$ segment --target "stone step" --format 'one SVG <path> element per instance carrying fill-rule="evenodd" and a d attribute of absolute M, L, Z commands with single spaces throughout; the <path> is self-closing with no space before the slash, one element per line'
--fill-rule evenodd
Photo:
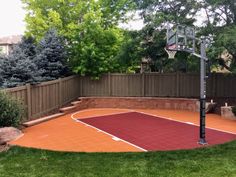
<path fill-rule="evenodd" d="M 82 101 L 74 101 L 70 103 L 75 106 L 76 105 L 80 104 Z"/>
<path fill-rule="evenodd" d="M 74 111 L 75 111 L 76 107 L 75 105 L 71 106 L 70 106 L 62 108 L 59 109 L 61 113 L 62 112 L 66 114 L 69 113 L 70 113 Z"/>
<path fill-rule="evenodd" d="M 61 116 L 65 115 L 65 113 L 56 113 L 58 114 L 54 114 L 49 116 L 44 117 L 34 120 L 23 123 L 22 125 L 28 127 L 41 123 L 47 121 L 54 119 Z"/>

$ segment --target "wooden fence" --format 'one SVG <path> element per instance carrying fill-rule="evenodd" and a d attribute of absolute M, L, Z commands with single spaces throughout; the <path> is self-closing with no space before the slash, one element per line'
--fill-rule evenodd
<path fill-rule="evenodd" d="M 141 96 L 148 97 L 175 97 L 192 98 L 199 97 L 200 88 L 199 83 L 199 74 L 171 73 L 166 74 L 154 73 L 146 73 L 142 74 L 110 74 L 104 75 L 101 79 L 97 81 L 93 81 L 88 77 L 80 77 L 80 95 L 85 97 L 90 96 L 104 96 L 137 97 Z M 212 73 L 209 77 L 207 81 L 207 96 L 215 98 L 218 97 L 230 97 L 236 98 L 236 76 L 230 75 L 216 74 Z"/>
<path fill-rule="evenodd" d="M 56 110 L 62 106 L 68 103 L 72 100 L 76 99 L 79 95 L 78 89 L 79 85 L 79 81 L 77 76 L 71 76 L 69 77 L 52 81 L 44 82 L 40 84 L 36 85 L 32 85 L 28 84 L 27 85 L 13 88 L 6 89 L 4 90 L 14 98 L 21 100 L 27 112 L 27 116 L 26 116 L 28 120 L 40 117 L 49 113 Z"/>
<path fill-rule="evenodd" d="M 28 120 L 39 117 L 49 113 L 68 103 L 72 100 L 80 96 L 87 97 L 92 96 L 107 97 L 111 96 L 116 97 L 173 97 L 192 98 L 199 97 L 199 74 L 170 73 L 166 74 L 154 73 L 147 73 L 143 74 L 106 74 L 102 76 L 100 80 L 92 80 L 88 77 L 71 76 L 66 78 L 56 80 L 42 83 L 37 85 L 29 85 L 8 89 L 5 90 L 15 98 L 21 100 L 26 107 Z M 236 98 L 236 76 L 219 74 L 211 74 L 207 81 L 207 97 L 210 98 Z"/>

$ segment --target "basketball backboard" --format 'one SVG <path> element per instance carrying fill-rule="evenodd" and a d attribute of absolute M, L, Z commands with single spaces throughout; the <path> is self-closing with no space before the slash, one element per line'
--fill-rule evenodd
<path fill-rule="evenodd" d="M 182 25 L 178 25 L 171 28 L 168 27 L 167 30 L 167 44 L 166 49 L 168 50 L 181 51 L 185 51 L 190 53 L 194 53 L 195 51 L 195 30 L 194 28 Z"/>

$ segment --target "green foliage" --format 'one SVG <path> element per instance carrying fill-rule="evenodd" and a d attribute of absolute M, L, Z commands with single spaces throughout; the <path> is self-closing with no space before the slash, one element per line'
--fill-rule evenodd
<path fill-rule="evenodd" d="M 194 1 L 182 0 L 173 1 L 167 0 L 160 1 L 148 0 L 143 1 L 138 1 L 138 9 L 142 12 L 140 13 L 144 20 L 145 26 L 140 32 L 140 35 L 142 39 L 141 46 L 143 50 L 142 55 L 143 58 L 148 58 L 152 60 L 152 71 L 159 72 L 171 72 L 180 70 L 185 72 L 189 70 L 197 70 L 197 68 L 193 69 L 192 66 L 194 66 L 190 60 L 185 60 L 190 56 L 185 53 L 178 53 L 175 58 L 175 60 L 169 60 L 166 52 L 164 49 L 166 45 L 166 23 L 169 22 L 173 24 L 183 24 L 192 26 L 196 19 L 194 17 L 197 12 L 197 8 L 198 4 Z"/>
<path fill-rule="evenodd" d="M 192 25 L 195 20 L 194 17 L 195 16 L 198 9 L 197 8 L 198 4 L 194 1 L 184 0 L 174 0 L 176 1 L 168 0 L 157 1 L 155 0 L 139 0 L 137 1 L 138 5 L 138 9 L 141 10 L 141 14 L 143 18 L 145 23 L 152 27 L 156 26 L 161 27 L 167 22 L 170 22 L 174 24 L 181 24 Z"/>
<path fill-rule="evenodd" d="M 37 67 L 41 77 L 38 81 L 45 81 L 50 80 L 57 79 L 62 76 L 65 76 L 68 72 L 68 68 L 66 63 L 67 55 L 65 50 L 64 43 L 63 39 L 59 36 L 57 34 L 56 30 L 51 28 L 39 42 L 37 46 L 37 53 L 34 59 L 34 63 L 35 63 Z"/>
<path fill-rule="evenodd" d="M 205 35 L 212 39 L 209 50 L 206 52 L 209 58 L 213 67 L 221 65 L 231 71 L 236 73 L 236 57 L 235 53 L 236 49 L 235 42 L 236 28 L 235 30 L 236 20 L 236 4 L 234 0 L 209 0 L 199 1 L 179 0 L 175 1 L 169 0 L 158 1 L 152 0 L 137 1 L 139 9 L 146 25 L 142 32 L 148 39 L 153 39 L 152 42 L 146 43 L 146 55 L 152 59 L 155 65 L 156 70 L 168 71 L 179 70 L 185 66 L 186 71 L 198 71 L 198 62 L 189 60 L 192 57 L 187 55 L 177 54 L 176 56 L 177 60 L 174 62 L 169 62 L 165 61 L 167 56 L 164 54 L 163 49 L 165 45 L 165 35 L 158 38 L 158 40 L 155 40 L 155 33 L 165 32 L 165 26 L 167 21 L 173 24 L 183 24 L 192 26 L 199 16 L 200 13 L 205 13 L 207 17 L 201 26 L 201 28 L 197 28 L 197 36 Z M 228 51 L 233 57 L 229 67 L 226 66 L 227 61 L 224 61 L 220 56 L 223 51 Z M 182 57 L 189 58 L 185 64 L 181 57 Z"/>
<path fill-rule="evenodd" d="M 14 47 L 12 52 L 7 56 L 0 56 L 0 88 L 5 88 L 14 87 L 27 84 L 27 83 L 36 84 L 40 82 L 45 81 L 56 79 L 60 77 L 66 76 L 69 74 L 69 70 L 67 62 L 66 63 L 67 55 L 65 49 L 64 40 L 59 36 L 57 34 L 55 30 L 51 29 L 45 35 L 43 39 L 37 44 L 32 37 L 23 37 L 22 41 Z"/>
<path fill-rule="evenodd" d="M 27 57 L 31 60 L 35 57 L 36 53 L 36 43 L 35 39 L 31 36 L 28 37 L 24 36 L 23 36 L 21 41 L 18 45 L 19 47 L 22 51 L 23 52 L 24 52 Z"/>
<path fill-rule="evenodd" d="M 79 39 L 78 44 L 73 47 L 74 55 L 72 63 L 73 71 L 82 75 L 98 76 L 102 73 L 113 72 L 118 66 L 114 59 L 114 55 L 115 56 L 119 47 L 121 33 L 118 29 L 112 28 L 114 29 L 103 29 L 100 24 L 93 20 L 88 16 L 88 20 L 83 24 L 81 24 L 83 29 L 82 35 L 77 36 Z M 89 15 L 95 15 L 94 13 Z"/>
<path fill-rule="evenodd" d="M 40 77 L 40 73 L 37 72 L 37 67 L 33 61 L 32 60 L 35 56 L 35 47 L 34 40 L 31 38 L 23 38 L 21 42 L 13 48 L 13 51 L 7 56 L 3 57 L 0 62 L 0 75 L 1 79 L 0 87 L 14 87 L 19 85 L 23 85 L 27 83 L 37 83 L 38 78 Z"/>
<path fill-rule="evenodd" d="M 214 29 L 218 26 L 228 26 L 232 24 L 236 24 L 236 5 L 235 0 L 205 0 L 199 2 L 199 8 L 205 9 L 204 10 L 208 16 L 206 22 L 208 25 L 212 25 L 214 28 L 212 29 Z"/>
<path fill-rule="evenodd" d="M 236 25 L 234 26 L 232 26 L 224 28 L 224 32 L 223 30 L 221 34 L 220 34 L 216 40 L 216 45 L 221 49 L 227 50 L 232 56 L 233 57 L 232 60 L 230 67 L 230 68 L 235 70 L 236 68 Z"/>
<path fill-rule="evenodd" d="M 74 54 L 72 62 L 72 67 L 74 72 L 83 75 L 89 75 L 95 77 L 99 77 L 103 73 L 111 72 L 116 71 L 118 67 L 118 63 L 115 61 L 115 57 L 117 54 L 123 39 L 123 35 L 121 30 L 115 27 L 103 28 L 102 23 L 102 14 L 98 10 L 94 10 L 84 16 L 84 20 L 80 23 L 79 29 L 80 33 L 75 37 L 78 39 L 77 43 L 73 45 L 72 49 L 72 53 Z"/>
<path fill-rule="evenodd" d="M 214 36 L 213 42 L 208 51 L 208 56 L 211 61 L 213 65 L 213 67 L 217 67 L 220 66 L 227 69 L 233 73 L 236 73 L 236 39 L 235 41 L 236 35 L 236 26 L 226 26 L 219 29 L 218 29 Z M 228 57 L 229 56 L 227 59 L 223 58 L 222 57 L 222 53 L 226 53 L 224 52 L 228 53 Z"/>
<path fill-rule="evenodd" d="M 127 20 L 127 17 L 125 15 L 129 10 L 133 9 L 135 4 L 132 0 L 121 0 L 117 1 L 111 0 L 80 0 L 82 1 L 74 0 L 37 0 L 22 0 L 25 6 L 27 13 L 25 20 L 27 24 L 27 34 L 35 36 L 37 40 L 40 40 L 47 31 L 51 28 L 57 29 L 58 33 L 63 36 L 67 38 L 68 42 L 73 43 L 75 36 L 79 33 L 78 29 L 85 19 L 84 16 L 94 11 L 100 12 L 102 20 L 102 27 L 107 28 L 113 26 L 117 26 L 118 22 Z"/>
<path fill-rule="evenodd" d="M 208 56 L 210 59 L 212 63 L 214 68 L 219 66 L 223 68 L 225 68 L 234 73 L 236 72 L 236 53 L 235 55 L 236 47 L 235 43 L 236 29 L 236 5 L 235 0 L 206 0 L 201 2 L 200 7 L 200 8 L 205 9 L 204 10 L 208 17 L 205 22 L 205 26 L 201 29 L 201 34 L 210 36 L 213 40 L 212 39 L 212 43 L 208 52 Z M 221 57 L 222 52 L 223 52 L 227 51 L 230 55 L 234 56 L 232 57 L 230 66 L 226 64 L 229 62 L 222 58 Z"/>
<path fill-rule="evenodd" d="M 207 54 L 214 66 L 221 66 L 226 67 L 225 63 L 219 56 L 222 51 L 227 50 L 233 57 L 231 64 L 228 69 L 233 72 L 236 72 L 235 39 L 236 29 L 235 31 L 236 19 L 236 5 L 235 0 L 205 0 L 201 1 L 179 0 L 164 0 L 160 1 L 152 0 L 140 0 L 136 1 L 128 0 L 122 0 L 118 1 L 110 0 L 91 0 L 87 1 L 83 0 L 79 1 L 75 0 L 53 0 L 49 1 L 43 0 L 22 0 L 28 13 L 26 17 L 27 29 L 27 35 L 33 35 L 38 42 L 50 28 L 55 28 L 59 34 L 66 38 L 67 46 L 69 50 L 70 57 L 70 61 L 74 71 L 83 75 L 91 75 L 96 77 L 105 72 L 119 71 L 124 72 L 130 67 L 138 66 L 141 58 L 148 58 L 152 59 L 152 70 L 161 72 L 181 70 L 184 71 L 198 71 L 198 61 L 189 59 L 193 57 L 186 54 L 176 54 L 177 61 L 171 61 L 167 60 L 167 55 L 164 50 L 165 44 L 165 26 L 167 21 L 173 24 L 183 24 L 192 26 L 199 16 L 200 13 L 205 13 L 207 17 L 201 26 L 201 28 L 197 28 L 197 36 L 205 35 L 213 39 Z M 133 39 L 123 34 L 115 27 L 121 22 L 127 21 L 129 19 L 126 14 L 135 8 L 139 11 L 145 23 L 145 27 Z M 104 46 L 100 44 L 103 42 Z"/>
<path fill-rule="evenodd" d="M 136 5 L 134 1 L 132 0 L 120 0 L 116 1 L 112 0 L 98 0 L 97 2 L 101 8 L 102 17 L 104 21 L 104 26 L 109 27 L 116 26 L 121 22 L 125 22 L 129 20 L 130 19 L 127 15 L 126 17 L 127 12 L 129 12 L 134 9 L 135 9 Z"/>
<path fill-rule="evenodd" d="M 142 55 L 143 49 L 140 44 L 141 44 L 142 39 L 139 32 L 137 31 L 124 31 L 124 39 L 116 57 L 116 59 L 119 64 L 119 70 L 120 72 L 124 72 L 131 73 L 136 71 L 138 66 L 139 68 L 140 66 Z"/>
<path fill-rule="evenodd" d="M 11 126 L 16 127 L 18 126 L 23 117 L 24 112 L 22 107 L 20 103 L 18 101 L 14 100 L 7 95 L 1 91 L 0 92 L 0 128 L 3 127 Z"/>
<path fill-rule="evenodd" d="M 124 21 L 128 18 L 125 16 L 126 12 L 134 7 L 134 3 L 130 0 L 112 1 L 114 0 L 94 0 L 84 1 L 70 0 L 66 1 L 62 0 L 51 0 L 53 1 L 40 0 L 36 1 L 32 0 L 23 0 L 23 2 L 26 6 L 26 10 L 28 11 L 26 18 L 27 26 L 27 34 L 35 36 L 38 42 L 46 32 L 51 28 L 55 28 L 61 36 L 65 37 L 68 49 L 70 55 L 69 60 L 71 64 L 73 71 L 82 75 L 90 75 L 94 77 L 97 77 L 103 73 L 116 71 L 118 67 L 115 57 L 123 40 L 123 35 L 121 30 L 115 26 L 121 21 Z"/>

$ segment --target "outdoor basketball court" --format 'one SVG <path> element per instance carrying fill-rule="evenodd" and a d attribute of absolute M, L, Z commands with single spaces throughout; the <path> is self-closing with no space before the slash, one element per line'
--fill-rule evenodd
<path fill-rule="evenodd" d="M 55 119 L 24 129 L 24 135 L 15 141 L 10 142 L 10 144 L 19 146 L 60 151 L 87 152 L 131 152 L 154 151 L 189 149 L 201 147 L 206 147 L 198 145 L 199 135 L 199 113 L 181 110 L 165 110 L 157 109 L 153 110 L 143 109 L 132 110 L 126 109 L 96 108 L 98 109 L 88 109 L 65 115 Z M 236 139 L 236 121 L 225 119 L 215 114 L 207 114 L 207 118 L 206 139 L 210 146 L 212 145 L 225 143 Z"/>
<path fill-rule="evenodd" d="M 190 123 L 184 123 L 179 121 L 171 120 L 143 113 L 137 112 L 129 112 L 125 113 L 121 113 L 94 117 L 82 119 L 77 119 L 77 122 L 89 126 L 113 137 L 114 140 L 119 141 L 124 141 L 128 143 L 145 151 L 166 150 L 189 149 L 197 148 L 198 147 L 203 147 L 197 143 L 199 139 L 199 127 Z M 236 139 L 236 134 L 228 133 L 221 131 L 207 128 L 206 131 L 207 140 L 209 145 L 221 144 Z"/>

